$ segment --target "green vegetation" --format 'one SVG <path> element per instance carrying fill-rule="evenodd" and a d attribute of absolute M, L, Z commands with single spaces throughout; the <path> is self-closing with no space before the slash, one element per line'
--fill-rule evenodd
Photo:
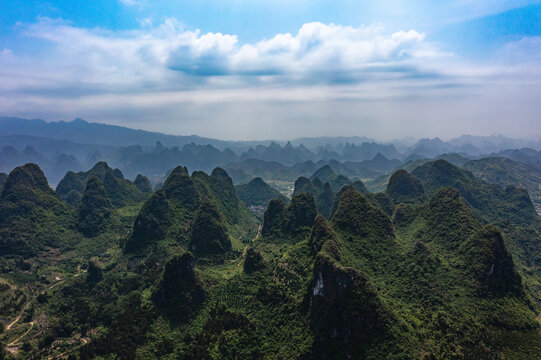
<path fill-rule="evenodd" d="M 153 191 L 152 185 L 147 177 L 140 174 L 138 174 L 134 182 L 134 184 L 141 192 L 146 193 L 152 193 Z"/>
<path fill-rule="evenodd" d="M 108 195 L 103 185 L 99 179 L 93 176 L 88 181 L 78 210 L 77 227 L 82 234 L 88 237 L 93 237 L 105 231 L 111 214 L 112 205 Z"/>
<path fill-rule="evenodd" d="M 520 298 L 523 294 L 523 290 L 520 277 L 515 270 L 514 264 L 511 256 L 506 248 L 499 230 L 493 226 L 487 226 L 475 234 L 469 239 L 461 244 L 461 251 L 467 261 L 464 265 L 469 271 L 473 279 L 478 283 L 475 287 L 481 296 L 504 296 L 509 295 L 516 296 Z M 475 262 L 470 260 L 475 258 Z"/>
<path fill-rule="evenodd" d="M 482 159 L 470 161 L 461 166 L 470 172 L 475 176 L 481 178 L 487 182 L 497 184 L 503 187 L 513 185 L 527 190 L 533 203 L 537 208 L 541 209 L 541 170 L 536 167 L 509 159 L 501 157 L 490 157 Z"/>
<path fill-rule="evenodd" d="M 541 244 L 538 240 L 541 236 L 541 221 L 526 191 L 513 186 L 508 186 L 504 188 L 494 184 L 489 184 L 475 177 L 470 173 L 460 169 L 443 160 L 427 163 L 413 171 L 413 175 L 417 177 L 422 181 L 427 193 L 432 194 L 443 186 L 451 186 L 457 189 L 459 194 L 473 210 L 477 218 L 484 224 L 492 223 L 501 229 L 506 246 L 512 254 L 519 271 L 537 302 L 541 302 L 541 284 L 539 280 L 541 273 Z"/>
<path fill-rule="evenodd" d="M 4 173 L 0 173 L 0 192 L 1 192 L 3 187 L 7 180 L 8 176 L 8 175 Z"/>
<path fill-rule="evenodd" d="M 76 190 L 71 190 L 67 195 L 65 199 L 66 202 L 70 205 L 74 207 L 78 207 L 81 202 L 82 198 L 82 195 Z"/>
<path fill-rule="evenodd" d="M 136 252 L 144 249 L 150 244 L 154 244 L 158 241 L 164 238 L 171 223 L 171 210 L 168 202 L 166 199 L 163 191 L 161 190 L 156 192 L 145 202 L 135 220 L 132 234 L 128 239 L 125 248 L 125 252 Z"/>
<path fill-rule="evenodd" d="M 188 252 L 180 256 L 176 256 L 166 264 L 164 272 L 155 292 L 152 297 L 158 308 L 166 312 L 169 316 L 176 320 L 187 320 L 194 310 L 202 304 L 205 298 L 205 292 L 200 279 L 194 268 L 195 264 L 193 255 Z"/>
<path fill-rule="evenodd" d="M 56 191 L 66 202 L 69 194 L 73 189 L 83 195 L 88 181 L 91 177 L 96 177 L 103 183 L 104 187 L 110 198 L 112 203 L 115 207 L 119 207 L 134 204 L 145 200 L 146 196 L 139 188 L 128 180 L 124 179 L 121 171 L 117 169 L 112 169 L 104 162 L 98 162 L 93 168 L 86 172 L 80 172 L 76 173 L 69 171 L 64 177 L 57 186 Z"/>
<path fill-rule="evenodd" d="M 378 241 L 382 241 L 390 237 L 394 236 L 394 230 L 390 219 L 386 216 L 384 212 L 370 203 L 366 197 L 353 189 L 347 189 L 341 196 L 337 210 L 333 217 L 333 226 L 341 231 L 363 236 L 364 237 L 372 237 Z"/>
<path fill-rule="evenodd" d="M 324 166 L 315 173 L 310 180 L 304 177 L 300 177 L 295 181 L 294 195 L 302 193 L 308 193 L 315 197 L 319 213 L 329 219 L 335 213 L 337 202 L 340 198 L 342 193 L 347 186 L 351 187 L 362 193 L 368 193 L 363 183 L 359 180 L 352 182 L 344 176 L 338 175 L 328 166 Z M 377 195 L 371 196 L 371 201 L 379 202 L 382 199 Z M 393 207 L 391 198 L 382 201 L 389 201 Z M 326 182 L 322 183 L 321 177 Z M 337 189 L 336 193 L 333 189 Z"/>
<path fill-rule="evenodd" d="M 62 240 L 62 233 L 73 224 L 73 217 L 67 206 L 48 185 L 47 180 L 39 167 L 32 163 L 16 168 L 10 173 L 0 196 L 0 255 L 5 256 L 17 255 L 25 257 L 35 256 L 41 250 L 48 246 L 59 246 Z"/>
<path fill-rule="evenodd" d="M 102 280 L 103 280 L 103 272 L 101 268 L 93 261 L 89 261 L 88 267 L 87 269 L 86 282 L 91 284 L 95 284 Z"/>
<path fill-rule="evenodd" d="M 243 268 L 245 273 L 250 274 L 251 274 L 264 268 L 265 264 L 262 255 L 258 252 L 252 248 L 249 248 L 246 252 L 246 257 Z"/>
<path fill-rule="evenodd" d="M 327 182 L 323 185 L 323 189 L 317 195 L 316 201 L 318 208 L 319 212 L 329 219 L 332 208 L 334 197 L 334 193 L 330 184 Z"/>
<path fill-rule="evenodd" d="M 345 185 L 352 182 L 345 176 L 336 174 L 328 164 L 319 169 L 311 176 L 310 180 L 314 182 L 317 178 L 321 183 L 329 183 L 333 190 L 336 191 Z"/>
<path fill-rule="evenodd" d="M 364 358 L 372 347 L 378 346 L 377 342 L 378 338 L 382 338 L 388 330 L 392 316 L 386 309 L 379 297 L 376 290 L 367 277 L 354 268 L 345 268 L 322 252 L 316 259 L 314 264 L 313 277 L 310 287 L 310 296 L 309 315 L 310 327 L 314 333 L 314 342 L 311 356 L 316 359 L 341 358 Z"/>
<path fill-rule="evenodd" d="M 164 184 L 163 189 L 167 198 L 185 208 L 189 210 L 194 210 L 199 206 L 200 202 L 199 194 L 195 186 L 193 179 L 189 177 L 188 170 L 184 167 L 176 167 L 169 176 Z"/>
<path fill-rule="evenodd" d="M 201 204 L 197 212 L 191 228 L 190 243 L 189 247 L 195 254 L 204 255 L 226 253 L 232 249 L 230 241 L 220 213 L 215 205 L 208 200 L 204 200 Z"/>
<path fill-rule="evenodd" d="M 391 177 L 387 186 L 386 192 L 392 199 L 394 203 L 411 203 L 413 204 L 422 202 L 426 199 L 423 186 L 419 180 L 411 175 L 406 170 L 397 170 Z"/>
<path fill-rule="evenodd" d="M 310 231 L 317 213 L 317 209 L 314 197 L 307 193 L 300 193 L 292 198 L 290 205 L 286 207 L 284 203 L 281 199 L 276 199 L 271 201 L 265 213 L 262 229 L 262 234 L 266 241 L 273 242 L 273 241 L 282 242 L 284 241 L 295 242 L 301 239 Z"/>
<path fill-rule="evenodd" d="M 333 181 L 336 177 L 337 175 L 331 167 L 327 165 L 325 165 L 314 172 L 310 179 L 311 180 L 319 179 L 322 182 L 328 182 Z"/>
<path fill-rule="evenodd" d="M 0 196 L 0 237 L 1 243 L 0 312 L 4 326 L 0 341 L 12 358 L 134 359 L 484 359 L 536 359 L 541 352 L 540 305 L 539 219 L 525 190 L 490 184 L 442 160 L 427 163 L 409 173 L 398 172 L 385 193 L 369 194 L 361 182 L 348 183 L 335 191 L 329 181 L 299 178 L 297 190 L 288 206 L 282 196 L 269 201 L 261 224 L 240 198 L 228 174 L 218 167 L 210 175 L 178 166 L 169 174 L 161 191 L 115 204 L 111 198 L 124 199 L 125 191 L 110 182 L 121 175 L 100 165 L 84 182 L 84 188 L 69 190 L 84 193 L 78 206 L 68 205 L 52 190 L 38 167 L 30 164 L 12 171 Z M 73 172 L 66 181 L 80 177 Z"/>
<path fill-rule="evenodd" d="M 284 200 L 287 203 L 289 200 L 278 191 L 263 181 L 261 178 L 257 177 L 252 180 L 246 184 L 238 185 L 235 187 L 239 197 L 246 205 L 251 206 L 258 206 L 267 207 L 270 200 L 280 198 Z"/>

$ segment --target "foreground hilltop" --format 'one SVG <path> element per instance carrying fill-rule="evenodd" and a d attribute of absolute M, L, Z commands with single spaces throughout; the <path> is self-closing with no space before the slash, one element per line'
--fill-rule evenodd
<path fill-rule="evenodd" d="M 356 358 L 373 359 L 533 359 L 541 353 L 540 325 L 536 319 L 540 309 L 541 224 L 526 190 L 492 185 L 443 160 L 428 162 L 410 172 L 401 170 L 392 175 L 385 191 L 370 194 L 361 181 L 352 181 L 325 168 L 310 178 L 298 178 L 293 197 L 289 203 L 259 179 L 237 189 L 226 171 L 218 167 L 208 174 L 178 166 L 169 174 L 161 189 L 149 194 L 149 184 L 141 176 L 134 184 L 103 163 L 86 172 L 67 174 L 55 193 L 38 167 L 30 164 L 13 170 L 7 178 L 0 199 L 2 281 L 1 304 L 6 327 L 2 335 L 3 349 L 20 358 L 59 356 L 86 359 L 115 357 L 119 358 L 332 359 Z M 267 206 L 261 223 L 249 209 L 246 202 Z"/>

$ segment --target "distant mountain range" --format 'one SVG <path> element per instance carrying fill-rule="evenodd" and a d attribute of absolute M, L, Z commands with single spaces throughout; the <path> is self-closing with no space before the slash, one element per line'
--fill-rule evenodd
<path fill-rule="evenodd" d="M 45 157 L 31 146 L 27 146 L 22 150 L 20 151 L 11 146 L 4 146 L 0 151 L 0 172 L 8 173 L 14 168 L 29 163 L 33 163 L 38 164 L 42 167 L 52 183 L 55 184 L 64 176 L 67 171 L 80 171 L 86 168 L 73 154 L 57 153 L 50 157 Z"/>
<path fill-rule="evenodd" d="M 48 122 L 38 119 L 24 119 L 12 117 L 0 117 L 0 134 L 7 135 L 26 135 L 44 137 L 60 140 L 66 140 L 78 143 L 88 143 L 100 145 L 119 146 L 137 145 L 146 146 L 151 146 L 159 141 L 167 146 L 180 146 L 191 143 L 202 144 L 211 144 L 218 147 L 224 147 L 229 144 L 224 141 L 196 136 L 178 136 L 133 129 L 112 125 L 96 123 L 91 123 L 81 119 L 76 119 L 70 122 L 58 121 L 60 122 Z"/>
<path fill-rule="evenodd" d="M 503 136 L 479 136 L 463 135 L 445 142 L 438 138 L 428 139 L 421 139 L 410 148 L 406 153 L 410 155 L 414 154 L 429 157 L 433 157 L 445 153 L 457 153 L 472 156 L 479 156 L 493 153 L 497 153 L 507 149 L 534 148 L 541 149 L 541 140 L 534 141 L 530 140 L 508 138 Z"/>
<path fill-rule="evenodd" d="M 209 171 L 218 166 L 227 168 L 236 183 L 247 182 L 258 176 L 268 180 L 264 172 L 271 173 L 274 178 L 291 181 L 300 176 L 307 176 L 324 165 L 329 165 L 339 174 L 355 179 L 369 179 L 388 174 L 393 170 L 412 162 L 416 165 L 447 154 L 444 158 L 458 165 L 490 155 L 504 157 L 541 169 L 541 142 L 507 138 L 502 136 L 489 136 L 483 137 L 466 135 L 447 141 L 436 138 L 419 140 L 411 146 L 405 146 L 406 142 L 380 143 L 364 136 L 298 138 L 288 142 L 270 141 L 227 141 L 194 136 L 178 136 L 132 129 L 120 126 L 92 123 L 79 119 L 68 122 L 50 122 L 9 117 L 0 117 L 0 171 L 8 173 L 15 167 L 30 162 L 38 163 L 52 184 L 56 183 L 67 170 L 80 171 L 87 170 L 99 161 L 106 161 L 113 166 L 121 169 L 128 178 L 133 178 L 139 173 L 148 176 L 154 183 L 169 170 L 181 164 L 191 170 Z"/>
<path fill-rule="evenodd" d="M 171 135 L 128 128 L 120 126 L 88 122 L 82 119 L 76 119 L 70 122 L 61 121 L 57 122 L 49 122 L 38 119 L 25 119 L 5 116 L 0 118 L 0 136 L 13 135 L 26 135 L 59 140 L 67 140 L 75 143 L 114 146 L 112 147 L 135 145 L 146 147 L 152 146 L 158 141 L 167 147 L 180 146 L 192 143 L 203 145 L 209 144 L 221 150 L 228 148 L 241 153 L 252 147 L 260 145 L 268 146 L 272 141 L 227 141 L 191 135 L 187 136 Z M 291 145 L 296 147 L 303 145 L 314 152 L 322 147 L 338 151 L 347 144 L 359 146 L 368 143 L 376 143 L 402 149 L 400 153 L 404 156 L 415 154 L 423 156 L 432 156 L 450 152 L 465 153 L 471 155 L 477 155 L 493 153 L 508 149 L 517 149 L 526 147 L 541 150 L 541 140 L 514 139 L 503 136 L 481 136 L 463 135 L 445 142 L 438 138 L 419 140 L 411 146 L 404 145 L 413 142 L 400 140 L 384 143 L 364 136 L 298 138 L 291 140 Z M 390 158 L 396 157 L 383 151 L 377 151 Z M 283 146 L 286 142 L 275 141 Z M 372 158 L 375 154 L 364 159 Z"/>

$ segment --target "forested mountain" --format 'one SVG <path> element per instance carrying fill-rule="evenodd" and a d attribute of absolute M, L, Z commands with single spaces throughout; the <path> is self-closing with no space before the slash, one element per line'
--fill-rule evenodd
<path fill-rule="evenodd" d="M 516 139 L 509 138 L 502 136 L 479 136 L 463 135 L 448 141 L 443 141 L 439 138 L 427 139 L 429 138 L 421 139 L 408 150 L 408 154 L 414 154 L 429 157 L 434 157 L 443 153 L 458 153 L 473 156 L 479 156 L 485 154 L 496 153 L 506 149 L 516 149 L 528 147 L 540 148 L 541 142 L 537 141 Z"/>
<path fill-rule="evenodd" d="M 118 169 L 111 169 L 106 162 L 99 162 L 87 172 L 79 172 L 75 173 L 71 171 L 67 172 L 56 188 L 56 192 L 64 199 L 75 196 L 74 193 L 78 193 L 78 196 L 83 196 L 87 183 L 90 178 L 95 177 L 102 183 L 112 202 L 116 206 L 121 206 L 136 203 L 146 198 L 145 192 L 148 193 L 148 190 L 144 192 L 140 190 L 137 186 L 128 180 L 124 179 L 122 172 Z"/>
<path fill-rule="evenodd" d="M 79 119 L 69 122 L 50 122 L 4 117 L 0 117 L 0 171 L 8 173 L 16 167 L 31 162 L 39 165 L 51 184 L 56 185 L 67 171 L 85 171 L 101 160 L 124 172 L 126 177 L 133 179 L 139 174 L 146 176 L 155 184 L 160 181 L 168 171 L 179 164 L 183 164 L 194 170 L 210 171 L 217 166 L 227 169 L 236 184 L 245 183 L 256 177 L 264 179 L 293 182 L 300 176 L 309 177 L 314 171 L 328 164 L 334 171 L 349 178 L 378 183 L 374 188 L 384 188 L 384 183 L 378 177 L 386 181 L 393 171 L 402 166 L 409 171 L 427 161 L 439 157 L 461 166 L 470 160 L 494 154 L 540 168 L 539 142 L 513 139 L 499 136 L 487 137 L 465 136 L 447 141 L 439 139 L 422 139 L 407 147 L 401 140 L 394 143 L 379 143 L 366 137 L 340 137 L 302 138 L 287 142 L 265 141 L 225 141 L 189 136 L 175 136 L 89 122 Z"/>
<path fill-rule="evenodd" d="M 8 175 L 4 173 L 0 173 L 0 191 L 1 191 L 4 185 L 7 180 Z"/>
<path fill-rule="evenodd" d="M 524 163 L 537 168 L 537 169 L 541 169 L 541 151 L 537 151 L 533 149 L 529 148 L 522 148 L 520 149 L 510 149 L 499 152 L 498 155 L 504 157 L 511 159 L 517 162 Z"/>
<path fill-rule="evenodd" d="M 263 179 L 257 177 L 250 181 L 249 183 L 245 184 L 238 185 L 235 187 L 240 199 L 249 206 L 258 206 L 266 208 L 270 200 L 277 199 L 281 199 L 287 203 L 289 199 L 271 186 L 269 184 L 265 183 Z"/>
<path fill-rule="evenodd" d="M 0 253 L 3 261 L 10 256 L 17 256 L 23 259 L 37 255 L 39 251 L 44 250 L 48 247 L 57 246 L 66 241 L 63 235 L 67 228 L 73 225 L 73 217 L 67 204 L 48 186 L 48 182 L 40 168 L 34 164 L 27 164 L 12 171 L 9 175 L 0 194 Z"/>
<path fill-rule="evenodd" d="M 533 203 L 541 213 L 541 168 L 536 167 L 509 159 L 501 157 L 489 157 L 476 160 L 464 164 L 463 168 L 471 172 L 476 176 L 490 183 L 500 184 L 503 187 L 514 185 L 527 190 Z"/>
<path fill-rule="evenodd" d="M 0 355 L 14 358 L 239 359 L 535 359 L 541 352 L 541 219 L 534 207 L 539 204 L 539 152 L 509 139 L 497 137 L 464 137 L 449 141 L 424 139 L 413 146 L 382 144 L 363 138 L 298 139 L 291 142 L 218 142 L 114 128 L 118 141 L 105 137 L 96 145 L 88 145 L 110 127 L 86 122 L 56 123 L 2 119 L 0 129 L 21 132 L 0 137 L 0 256 Z M 500 156 L 476 156 L 489 149 Z M 501 151 L 500 146 L 515 146 L 517 150 Z M 85 138 L 78 132 L 89 131 Z"/>
<path fill-rule="evenodd" d="M 294 163 L 297 156 L 302 155 L 304 149 L 323 154 L 339 154 L 343 156 L 342 160 L 362 161 L 371 159 L 379 153 L 390 159 L 399 159 L 412 154 L 428 157 L 433 157 L 446 152 L 464 153 L 473 156 L 500 152 L 507 149 L 517 149 L 528 148 L 540 150 L 541 141 L 516 139 L 500 136 L 477 136 L 465 135 L 446 141 L 436 138 L 419 140 L 411 146 L 406 146 L 400 141 L 380 143 L 371 138 L 354 136 L 350 137 L 318 137 L 293 139 L 288 147 L 287 142 L 257 141 L 226 141 L 194 136 L 179 136 L 132 129 L 125 127 L 90 122 L 80 119 L 69 121 L 48 122 L 37 119 L 32 120 L 5 116 L 0 118 L 0 146 L 11 146 L 30 145 L 45 153 L 40 147 L 63 147 L 58 152 L 72 153 L 74 145 L 89 144 L 83 146 L 104 148 L 137 145 L 150 148 L 158 141 L 168 147 L 180 147 L 192 143 L 199 145 L 211 145 L 220 150 L 230 149 L 239 154 L 246 153 L 263 155 L 262 160 L 275 161 L 272 157 L 281 152 Z M 327 160 L 334 157 L 323 156 L 318 159 Z M 276 149 L 277 144 L 283 149 Z M 292 148 L 300 151 L 291 151 Z"/>
<path fill-rule="evenodd" d="M 360 161 L 347 161 L 341 162 L 337 160 L 333 159 L 326 161 L 322 160 L 315 162 L 309 160 L 295 164 L 290 166 L 284 165 L 276 161 L 272 162 L 254 159 L 250 159 L 239 163 L 233 163 L 229 164 L 225 167 L 231 175 L 235 182 L 245 182 L 254 177 L 285 181 L 295 181 L 299 176 L 310 177 L 321 168 L 328 167 L 336 174 L 351 178 L 360 178 L 364 179 L 377 177 L 389 173 L 402 163 L 397 160 L 389 160 L 378 153 L 372 160 Z"/>
<path fill-rule="evenodd" d="M 540 325 L 536 319 L 540 307 L 541 253 L 541 221 L 524 189 L 495 186 L 445 161 L 439 160 L 423 164 L 409 173 L 402 169 L 392 175 L 384 193 L 370 194 L 360 181 L 343 180 L 329 167 L 322 167 L 308 178 L 298 178 L 290 204 L 259 178 L 236 188 L 226 171 L 218 167 L 209 174 L 179 166 L 170 172 L 161 190 L 149 194 L 149 184 L 141 175 L 134 184 L 124 179 L 120 171 L 100 162 L 87 172 L 68 173 L 55 193 L 38 166 L 29 164 L 11 171 L 0 197 L 1 305 L 5 328 L 1 338 L 5 353 L 18 358 L 68 356 L 75 358 L 239 358 L 338 359 L 346 358 L 447 359 L 535 358 L 541 351 Z M 271 199 L 261 221 L 244 204 L 263 203 Z M 68 204 L 68 193 L 79 192 L 79 204 Z"/>

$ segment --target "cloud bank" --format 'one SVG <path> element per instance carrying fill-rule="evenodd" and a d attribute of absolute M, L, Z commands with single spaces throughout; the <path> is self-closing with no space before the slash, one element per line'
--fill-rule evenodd
<path fill-rule="evenodd" d="M 489 126 L 496 132 L 505 130 L 505 118 L 518 106 L 535 106 L 527 101 L 539 92 L 535 87 L 540 77 L 539 37 L 526 38 L 509 44 L 501 50 L 503 62 L 486 65 L 472 64 L 430 42 L 425 34 L 412 29 L 388 33 L 382 25 L 353 27 L 315 22 L 303 24 L 296 34 L 284 33 L 253 43 L 242 43 L 235 34 L 209 33 L 186 29 L 174 19 L 168 19 L 158 26 L 129 31 L 110 31 L 98 28 L 90 29 L 76 27 L 66 21 L 41 18 L 37 23 L 17 25 L 20 33 L 41 43 L 43 48 L 39 56 L 18 54 L 9 49 L 0 49 L 0 106 L 5 114 L 67 119 L 80 116 L 90 119 L 176 133 L 195 133 L 223 138 L 246 138 L 289 137 L 310 135 L 355 133 L 381 137 L 382 132 L 392 136 L 428 135 L 422 131 L 439 126 L 457 133 L 486 131 Z M 521 113 L 524 129 L 514 128 L 524 132 L 540 113 L 538 105 Z M 506 100 L 509 112 L 484 108 Z M 456 128 L 457 123 L 470 124 L 466 129 Z M 479 125 L 470 126 L 474 115 Z M 411 124 L 416 126 L 416 134 L 411 133 Z"/>
<path fill-rule="evenodd" d="M 382 26 L 356 27 L 317 23 L 305 23 L 295 35 L 285 33 L 251 44 L 241 44 L 236 35 L 185 30 L 173 19 L 168 19 L 158 27 L 128 32 L 113 32 L 97 29 L 80 29 L 58 20 L 41 19 L 39 23 L 27 26 L 22 32 L 27 36 L 46 41 L 51 45 L 49 56 L 43 65 L 79 73 L 78 80 L 92 84 L 119 84 L 136 81 L 164 84 L 170 76 L 179 88 L 195 87 L 214 77 L 237 76 L 229 84 L 238 86 L 241 79 L 245 82 L 310 83 L 359 82 L 377 74 L 395 74 L 399 76 L 410 76 L 423 71 L 417 68 L 420 60 L 440 58 L 447 56 L 425 41 L 425 35 L 414 30 L 402 31 L 386 34 Z M 178 82 L 180 76 L 184 76 L 184 81 Z"/>

